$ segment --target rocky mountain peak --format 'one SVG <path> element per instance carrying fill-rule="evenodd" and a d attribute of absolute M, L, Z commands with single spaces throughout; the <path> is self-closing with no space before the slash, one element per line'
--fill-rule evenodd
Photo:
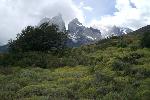
<path fill-rule="evenodd" d="M 75 43 L 80 45 L 84 44 L 88 44 L 94 41 L 100 40 L 101 38 L 101 34 L 100 30 L 95 29 L 91 27 L 90 28 L 83 26 L 83 24 L 79 22 L 80 21 L 76 18 L 72 20 L 68 25 L 68 31 L 70 39 Z"/>
<path fill-rule="evenodd" d="M 49 23 L 51 19 L 47 17 L 46 17 L 41 20 L 40 21 L 38 24 L 38 26 L 42 25 L 44 23 Z"/>
<path fill-rule="evenodd" d="M 125 27 L 115 26 L 117 25 L 112 26 L 108 26 L 98 25 L 95 26 L 95 24 L 93 27 L 101 31 L 102 37 L 103 38 L 105 38 L 113 36 L 118 36 L 132 32 L 133 30 L 130 29 Z"/>
<path fill-rule="evenodd" d="M 64 32 L 65 32 L 66 28 L 65 27 L 65 23 L 63 19 L 61 14 L 58 14 L 58 15 L 51 18 L 47 18 L 47 17 L 42 19 L 38 25 L 39 26 L 44 23 L 49 23 L 49 25 L 55 24 L 54 25 L 58 26 L 59 31 Z"/>
<path fill-rule="evenodd" d="M 68 25 L 68 29 L 70 32 L 74 32 L 75 34 L 76 30 L 83 30 L 84 29 L 84 25 L 83 27 L 82 22 L 81 24 L 77 18 L 73 19 Z"/>
<path fill-rule="evenodd" d="M 129 33 L 130 32 L 132 32 L 132 30 L 128 28 L 120 27 L 113 25 L 115 26 L 107 26 L 91 27 L 86 27 L 76 18 L 71 21 L 70 22 L 68 25 L 68 33 L 70 40 L 68 40 L 74 44 L 72 45 L 77 44 L 81 45 L 83 44 L 87 44 L 98 41 L 103 38 L 105 38 L 113 36 L 118 36 Z M 48 22 L 50 26 L 51 25 L 53 24 L 58 26 L 59 31 L 64 32 L 65 32 L 66 28 L 65 27 L 65 23 L 61 14 L 58 14 L 57 16 L 50 18 L 45 18 L 40 21 L 40 25 L 46 22 Z M 68 44 L 71 45 L 73 44 Z"/>
<path fill-rule="evenodd" d="M 57 14 L 59 15 L 52 17 L 51 21 L 52 20 L 56 20 L 54 21 L 58 20 L 62 22 L 63 22 L 63 19 L 61 14 Z"/>
<path fill-rule="evenodd" d="M 83 26 L 82 23 L 81 24 L 77 18 L 76 18 L 74 19 L 69 23 L 71 24 L 75 24 L 79 26 Z"/>

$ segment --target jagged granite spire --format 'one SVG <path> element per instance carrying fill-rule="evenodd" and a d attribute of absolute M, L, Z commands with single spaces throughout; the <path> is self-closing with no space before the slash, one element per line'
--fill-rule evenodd
<path fill-rule="evenodd" d="M 129 33 L 133 31 L 134 30 L 128 29 L 130 28 L 115 26 L 117 25 L 111 26 L 98 25 L 96 26 L 92 26 L 95 28 L 100 30 L 101 32 L 102 38 L 105 38 L 113 36 L 121 36 L 121 35 Z"/>
<path fill-rule="evenodd" d="M 88 28 L 82 25 L 82 22 L 81 24 L 77 18 L 73 19 L 68 25 L 68 29 L 69 37 L 74 43 L 81 45 L 84 44 L 88 44 L 94 41 L 100 40 L 101 38 L 101 32 L 98 30 L 91 27 L 92 28 Z"/>
<path fill-rule="evenodd" d="M 59 14 L 56 16 L 51 18 L 47 18 L 47 17 L 42 19 L 38 25 L 39 26 L 44 23 L 49 23 L 49 25 L 55 24 L 54 25 L 58 26 L 59 31 L 64 32 L 65 32 L 66 28 L 65 27 L 65 23 L 63 19 L 61 14 Z"/>

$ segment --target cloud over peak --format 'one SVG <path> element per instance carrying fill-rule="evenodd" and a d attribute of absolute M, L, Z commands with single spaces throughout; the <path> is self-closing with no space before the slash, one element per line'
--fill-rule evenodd
<path fill-rule="evenodd" d="M 124 27 L 128 27 L 134 30 L 146 25 L 150 24 L 150 3 L 148 3 L 148 1 L 150 2 L 150 0 L 116 0 L 116 3 L 115 8 L 118 10 L 112 14 L 114 15 L 108 15 L 102 16 L 100 20 L 94 20 L 90 23 L 93 24 L 97 25 L 95 26 L 102 25 L 115 25 Z"/>
<path fill-rule="evenodd" d="M 51 18 L 55 16 L 59 13 L 61 13 L 66 25 L 74 18 L 78 18 L 81 23 L 85 24 L 85 23 L 91 26 L 101 27 L 102 25 L 105 26 L 110 26 L 114 25 L 122 27 L 128 27 L 132 29 L 137 29 L 148 24 L 150 24 L 150 0 L 0 0 L 0 42 L 6 43 L 10 38 L 15 38 L 17 33 L 19 33 L 22 29 L 28 25 L 35 25 L 43 18 L 47 17 Z"/>
<path fill-rule="evenodd" d="M 78 18 L 81 22 L 84 22 L 84 15 L 82 10 L 71 0 L 1 0 L 0 3 L 0 41 L 6 43 L 8 39 L 13 38 L 15 37 L 17 33 L 19 33 L 22 29 L 28 25 L 36 25 L 42 18 L 46 17 L 50 17 L 50 18 L 57 15 L 59 13 L 63 14 L 63 18 L 65 21 L 67 23 L 74 18 Z"/>

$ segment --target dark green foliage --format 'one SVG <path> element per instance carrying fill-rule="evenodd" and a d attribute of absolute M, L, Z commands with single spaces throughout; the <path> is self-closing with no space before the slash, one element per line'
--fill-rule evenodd
<path fill-rule="evenodd" d="M 37 51 L 41 51 L 45 52 L 46 51 L 50 51 L 57 54 L 63 50 L 66 46 L 67 37 L 67 33 L 62 32 L 58 32 L 58 30 L 56 26 L 54 25 L 50 26 L 46 23 L 38 27 L 35 27 L 29 26 L 23 30 L 20 34 L 17 35 L 17 39 L 15 40 L 11 40 L 9 43 L 9 48 L 10 52 L 22 52 Z"/>
<path fill-rule="evenodd" d="M 118 71 L 122 71 L 129 68 L 130 66 L 130 64 L 120 61 L 122 60 L 119 61 L 120 60 L 116 61 L 112 64 L 113 70 Z"/>
<path fill-rule="evenodd" d="M 22 53 L 14 54 L 16 53 L 12 54 L 1 54 L 0 57 L 0 66 L 4 66 L 5 68 L 5 66 L 14 65 L 16 62 L 17 61 L 21 59 L 22 57 Z"/>
<path fill-rule="evenodd" d="M 141 53 L 132 52 L 134 53 L 130 53 L 122 58 L 119 58 L 121 61 L 132 64 L 137 64 L 137 62 L 138 64 L 137 59 L 143 58 L 142 57 L 145 55 Z"/>
<path fill-rule="evenodd" d="M 146 32 L 145 34 L 144 32 L 143 38 L 142 36 L 141 43 L 142 47 L 145 47 L 150 48 L 150 32 Z"/>
<path fill-rule="evenodd" d="M 120 47 L 124 48 L 128 46 L 127 42 L 121 38 L 119 41 L 118 46 L 119 47 Z"/>

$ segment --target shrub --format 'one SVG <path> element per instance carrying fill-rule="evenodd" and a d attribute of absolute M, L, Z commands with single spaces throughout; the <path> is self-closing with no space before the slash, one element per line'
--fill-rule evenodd
<path fill-rule="evenodd" d="M 134 53 L 129 53 L 129 54 L 119 59 L 121 60 L 121 61 L 132 64 L 138 64 L 137 60 L 143 57 L 145 55 L 143 53 L 133 52 Z"/>
<path fill-rule="evenodd" d="M 49 26 L 48 23 L 45 23 L 38 27 L 35 27 L 29 26 L 23 30 L 22 31 L 19 35 L 18 33 L 16 40 L 11 40 L 9 43 L 9 51 L 12 52 L 20 52 L 37 51 L 41 51 L 45 52 L 50 51 L 54 53 L 55 54 L 61 53 L 66 46 L 67 37 L 67 33 L 63 32 L 59 32 L 57 26 L 53 25 Z"/>
<path fill-rule="evenodd" d="M 141 43 L 142 47 L 145 47 L 150 48 L 150 33 L 149 32 L 145 32 L 147 33 L 144 33 L 143 38 L 142 36 Z"/>
<path fill-rule="evenodd" d="M 51 85 L 46 84 L 42 84 L 40 85 L 31 85 L 26 87 L 22 89 L 17 92 L 18 96 L 18 98 L 25 98 L 35 96 L 48 96 L 50 98 L 55 98 L 53 99 L 58 98 L 73 98 L 73 95 L 71 91 L 69 91 L 71 90 L 65 87 L 51 87 Z"/>
<path fill-rule="evenodd" d="M 130 68 L 130 64 L 122 62 L 123 61 L 118 60 L 116 61 L 114 61 L 112 65 L 113 70 L 117 71 L 121 71 L 126 70 L 129 68 Z"/>
<path fill-rule="evenodd" d="M 15 99 L 15 92 L 13 91 L 0 91 L 0 99 L 3 100 L 13 100 L 14 97 Z"/>
<path fill-rule="evenodd" d="M 149 86 L 150 82 L 150 79 L 148 78 L 144 80 L 141 82 L 140 88 L 139 86 L 138 91 L 136 94 L 136 95 L 138 99 L 139 100 L 149 100 L 150 96 L 150 84 Z"/>
<path fill-rule="evenodd" d="M 120 40 L 117 46 L 118 47 L 124 48 L 128 46 L 127 42 L 124 40 Z"/>

